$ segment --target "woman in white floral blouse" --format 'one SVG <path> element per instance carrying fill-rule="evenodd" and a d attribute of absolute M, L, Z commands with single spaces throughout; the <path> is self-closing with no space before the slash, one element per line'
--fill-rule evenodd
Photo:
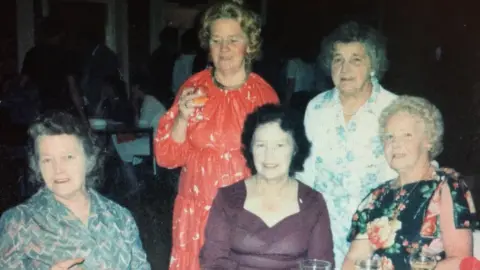
<path fill-rule="evenodd" d="M 390 167 L 398 173 L 399 177 L 375 187 L 360 204 L 357 211 L 353 216 L 352 225 L 348 240 L 352 242 L 342 269 L 355 269 L 355 261 L 369 258 L 374 255 L 380 256 L 383 263 L 383 269 L 410 269 L 409 257 L 412 253 L 421 251 L 437 256 L 440 260 L 435 269 L 440 270 L 458 269 L 462 259 L 472 255 L 472 231 L 475 226 L 475 209 L 470 192 L 461 177 L 455 179 L 432 166 L 431 161 L 441 153 L 444 128 L 441 114 L 435 106 L 423 98 L 404 96 L 400 96 L 381 113 L 379 124 L 386 159 Z"/>

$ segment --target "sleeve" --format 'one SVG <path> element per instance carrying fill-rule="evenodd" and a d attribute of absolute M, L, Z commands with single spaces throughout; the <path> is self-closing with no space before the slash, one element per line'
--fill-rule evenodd
<path fill-rule="evenodd" d="M 287 62 L 286 71 L 287 78 L 291 78 L 296 79 L 297 69 L 298 69 L 295 61 L 292 59 Z"/>
<path fill-rule="evenodd" d="M 20 233 L 26 226 L 23 215 L 20 211 L 9 210 L 2 215 L 0 219 L 0 269 L 13 269 L 18 270 L 27 269 L 23 261 L 23 257 L 24 255 L 22 251 L 23 242 Z"/>
<path fill-rule="evenodd" d="M 352 222 L 350 230 L 347 236 L 347 241 L 351 242 L 355 240 L 362 240 L 368 238 L 367 234 L 367 225 L 370 220 L 369 212 L 375 205 L 375 199 L 382 190 L 378 188 L 371 191 L 362 201 L 359 205 L 356 211 L 352 217 Z"/>
<path fill-rule="evenodd" d="M 324 199 L 322 195 L 318 192 L 318 200 L 317 204 L 319 211 L 319 216 L 317 222 L 314 227 L 311 236 L 308 251 L 308 259 L 316 259 L 325 260 L 334 263 L 333 240 L 330 223 L 329 213 Z"/>
<path fill-rule="evenodd" d="M 131 256 L 132 256 L 129 269 L 148 270 L 152 269 L 148 261 L 147 262 L 147 257 L 143 247 L 138 228 L 134 219 L 127 209 L 127 215 L 126 222 L 128 230 L 128 242 L 131 246 Z"/>
<path fill-rule="evenodd" d="M 446 182 L 448 185 L 452 199 L 453 205 L 453 211 L 455 226 L 458 229 L 470 229 L 475 230 L 477 220 L 476 217 L 476 211 L 474 203 L 473 198 L 469 189 L 465 182 L 461 177 L 457 180 L 449 177 L 449 178 Z"/>
<path fill-rule="evenodd" d="M 202 269 L 214 270 L 227 269 L 237 269 L 238 264 L 230 258 L 230 244 L 231 222 L 226 212 L 225 206 L 226 204 L 223 199 L 222 190 L 219 190 L 214 200 L 211 208 L 205 230 L 205 242 L 200 252 L 200 264 Z"/>
<path fill-rule="evenodd" d="M 179 90 L 173 105 L 163 116 L 159 121 L 154 142 L 155 157 L 158 164 L 163 167 L 172 168 L 180 167 L 185 165 L 190 148 L 188 139 L 181 143 L 176 142 L 171 136 L 171 133 L 174 122 L 179 112 L 179 108 L 178 101 L 182 91 Z M 181 87 L 184 89 L 193 85 L 189 80 Z"/>

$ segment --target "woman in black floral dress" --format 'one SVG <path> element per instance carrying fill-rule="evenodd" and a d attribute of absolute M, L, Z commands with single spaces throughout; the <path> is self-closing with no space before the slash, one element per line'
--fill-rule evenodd
<path fill-rule="evenodd" d="M 443 123 L 441 115 L 437 108 L 425 99 L 415 97 L 401 96 L 383 111 L 380 120 L 380 132 L 384 141 L 385 155 L 390 166 L 399 173 L 399 177 L 383 184 L 372 190 L 362 202 L 352 219 L 352 225 L 348 240 L 352 242 L 342 269 L 354 269 L 355 260 L 367 259 L 375 255 L 381 256 L 383 269 L 410 269 L 409 260 L 410 254 L 420 251 L 426 252 L 441 258 L 435 269 L 458 269 L 461 259 L 472 255 L 472 231 L 475 226 L 475 209 L 470 191 L 461 178 L 455 179 L 443 172 L 436 171 L 430 162 L 442 151 Z"/>

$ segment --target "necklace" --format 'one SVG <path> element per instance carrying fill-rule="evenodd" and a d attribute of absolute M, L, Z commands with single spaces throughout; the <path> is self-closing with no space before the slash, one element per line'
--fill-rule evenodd
<path fill-rule="evenodd" d="M 244 79 L 241 83 L 235 85 L 229 86 L 227 86 L 218 81 L 216 77 L 215 70 L 213 67 L 212 72 L 212 79 L 215 86 L 223 90 L 226 90 L 237 89 L 243 86 L 248 79 L 249 75 L 249 72 L 246 72 L 246 75 Z"/>
<path fill-rule="evenodd" d="M 398 217 L 401 211 L 403 210 L 402 207 L 407 200 L 413 192 L 417 187 L 421 181 L 418 181 L 415 185 L 407 194 L 403 196 L 402 200 L 398 203 L 396 208 L 393 213 L 393 214 L 390 219 L 389 224 L 393 224 L 398 222 Z M 401 186 L 395 197 L 400 197 L 403 190 L 404 192 L 405 190 L 403 186 Z M 427 177 L 430 171 L 430 167 L 429 170 L 425 173 L 423 178 Z M 395 198 L 394 203 L 397 201 Z M 433 170 L 433 173 L 435 173 L 435 170 Z M 432 175 L 432 178 L 434 178 L 434 175 Z"/>

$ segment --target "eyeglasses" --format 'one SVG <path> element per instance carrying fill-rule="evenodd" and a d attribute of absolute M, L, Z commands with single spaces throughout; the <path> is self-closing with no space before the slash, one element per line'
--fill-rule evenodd
<path fill-rule="evenodd" d="M 234 46 L 242 44 L 246 41 L 245 40 L 244 38 L 237 37 L 234 37 L 225 39 L 217 38 L 211 38 L 209 42 L 211 46 L 219 46 L 225 44 L 223 45 L 230 46 Z"/>

